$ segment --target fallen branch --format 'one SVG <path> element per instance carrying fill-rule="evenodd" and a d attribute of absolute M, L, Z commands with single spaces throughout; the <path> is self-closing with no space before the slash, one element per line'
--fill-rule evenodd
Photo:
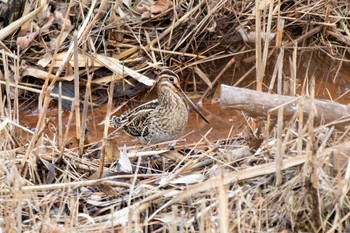
<path fill-rule="evenodd" d="M 225 85 L 221 85 L 221 93 L 220 100 L 222 108 L 231 108 L 247 112 L 250 116 L 257 117 L 259 116 L 266 117 L 269 111 L 271 117 L 277 117 L 278 111 L 271 111 L 283 106 L 284 110 L 283 112 L 285 118 L 292 117 L 295 112 L 302 103 L 303 109 L 304 117 L 308 117 L 308 114 L 313 106 L 312 105 L 312 101 L 307 97 L 296 97 L 265 93 L 243 88 L 232 87 Z M 339 130 L 344 130 L 350 120 L 350 106 L 324 100 L 319 100 L 315 99 L 314 104 L 316 111 L 315 121 L 318 122 L 324 121 L 326 123 L 333 123 Z"/>

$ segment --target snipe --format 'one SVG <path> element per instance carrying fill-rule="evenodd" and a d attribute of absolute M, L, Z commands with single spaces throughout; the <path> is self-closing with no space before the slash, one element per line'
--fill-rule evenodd
<path fill-rule="evenodd" d="M 153 143 L 157 143 L 174 139 L 182 133 L 188 121 L 188 110 L 185 101 L 191 106 L 204 121 L 208 123 L 207 119 L 181 89 L 179 77 L 173 72 L 169 70 L 163 70 L 159 75 L 157 81 L 157 89 L 158 99 L 153 100 L 137 107 L 125 115 L 117 116 L 113 116 L 110 121 L 111 127 L 118 128 L 122 126 L 124 131 L 128 134 L 140 140 L 144 144 Z"/>

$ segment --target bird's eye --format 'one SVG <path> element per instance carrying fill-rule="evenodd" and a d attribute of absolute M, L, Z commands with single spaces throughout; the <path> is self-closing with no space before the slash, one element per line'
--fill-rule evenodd
<path fill-rule="evenodd" d="M 168 81 L 169 80 L 171 82 L 175 81 L 174 80 L 174 78 L 173 77 L 169 77 Z"/>

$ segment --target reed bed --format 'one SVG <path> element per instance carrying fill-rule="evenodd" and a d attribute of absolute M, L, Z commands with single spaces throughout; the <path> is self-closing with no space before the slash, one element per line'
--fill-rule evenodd
<path fill-rule="evenodd" d="M 109 129 L 109 118 L 127 104 L 125 96 L 140 100 L 139 92 L 150 88 L 159 69 L 168 67 L 182 75 L 186 92 L 201 93 L 200 103 L 213 95 L 224 74 L 229 72 L 232 77 L 230 84 L 236 86 L 246 86 L 270 93 L 307 96 L 314 100 L 324 78 L 336 84 L 345 83 L 340 74 L 347 67 L 349 38 L 348 23 L 348 1 L 227 1 L 183 0 L 150 2 L 126 1 L 92 1 L 48 2 L 44 0 L 35 2 L 24 1 L 26 14 L 1 28 L 0 33 L 0 136 L 0 214 L 0 232 L 345 232 L 350 230 L 349 173 L 348 152 L 350 148 L 348 130 L 342 131 L 334 127 L 338 121 L 348 121 L 347 117 L 327 124 L 313 122 L 317 111 L 312 111 L 307 119 L 303 118 L 303 106 L 298 104 L 292 119 L 284 119 L 282 105 L 268 111 L 278 111 L 278 119 L 255 119 L 246 117 L 245 130 L 231 132 L 217 141 L 208 140 L 209 131 L 195 142 L 170 148 L 165 144 L 144 146 L 116 147 L 118 136 Z M 89 138 L 87 121 L 101 103 L 107 105 L 104 129 L 100 137 Z M 36 128 L 27 128 L 19 113 L 34 105 L 38 116 Z M 56 121 L 47 116 L 51 108 L 58 108 Z M 70 109 L 67 119 L 63 119 L 63 106 Z M 72 86 L 73 95 L 66 95 L 66 84 Z M 327 64 L 327 74 L 319 70 L 320 64 Z M 12 2 L 8 0 L 0 3 L 1 10 Z M 338 98 L 345 98 L 348 92 L 343 89 Z M 329 95 L 332 100 L 338 97 Z"/>

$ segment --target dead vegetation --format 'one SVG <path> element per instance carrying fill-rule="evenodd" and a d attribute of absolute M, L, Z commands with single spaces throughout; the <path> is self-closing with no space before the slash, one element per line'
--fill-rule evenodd
<path fill-rule="evenodd" d="M 201 101 L 213 94 L 224 72 L 232 72 L 232 86 L 246 86 L 270 93 L 307 96 L 313 106 L 318 88 L 322 88 L 323 78 L 339 86 L 348 84 L 341 74 L 347 67 L 348 46 L 350 42 L 348 1 L 244 1 L 164 0 L 140 2 L 136 1 L 49 1 L 35 1 L 26 1 L 17 20 L 0 25 L 0 104 L 0 141 L 1 213 L 0 224 L 2 232 L 226 232 L 345 232 L 350 230 L 349 180 L 350 176 L 348 130 L 338 130 L 333 125 L 349 121 L 347 116 L 332 122 L 314 122 L 318 113 L 311 106 L 306 118 L 303 113 L 305 107 L 297 101 L 294 114 L 289 119 L 284 119 L 283 104 L 269 110 L 266 120 L 246 118 L 246 130 L 225 135 L 218 141 L 207 140 L 210 131 L 196 142 L 169 149 L 163 144 L 156 148 L 152 146 L 116 147 L 118 136 L 108 130 L 108 119 L 124 105 L 123 96 L 138 99 L 137 94 L 153 85 L 155 76 L 161 67 L 169 67 L 179 73 L 187 91 L 198 92 L 202 95 Z M 99 137 L 91 138 L 89 134 L 88 117 L 94 114 L 94 107 L 107 103 L 104 130 Z M 20 120 L 23 109 L 37 106 L 37 123 L 34 129 L 27 128 Z M 0 15 L 3 19 L 12 1 L 0 1 Z M 331 100 L 346 98 L 348 91 L 342 89 L 336 97 L 328 95 Z M 56 120 L 52 120 L 48 115 L 50 108 L 58 108 Z M 72 109 L 64 121 L 62 107 Z M 217 67 L 218 61 L 227 61 L 226 65 Z M 56 98 L 57 104 L 52 104 L 52 98 Z M 271 119 L 273 111 L 278 118 Z"/>

